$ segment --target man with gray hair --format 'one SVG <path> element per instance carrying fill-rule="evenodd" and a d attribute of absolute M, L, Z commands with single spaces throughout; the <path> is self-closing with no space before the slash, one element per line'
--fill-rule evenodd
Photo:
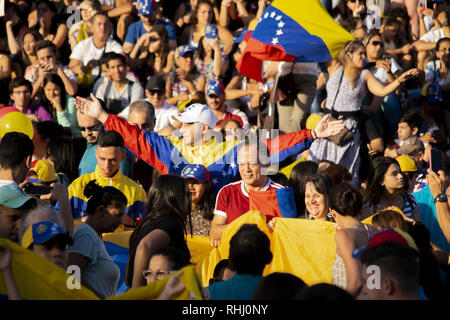
<path fill-rule="evenodd" d="M 149 132 L 153 132 L 155 125 L 156 120 L 155 117 L 155 110 L 152 104 L 146 100 L 137 100 L 131 104 L 128 108 L 129 112 L 128 117 L 128 122 L 133 125 L 137 125 L 140 129 Z M 136 156 L 134 166 L 134 178 L 143 188 L 147 192 L 148 192 L 152 183 L 152 179 L 154 171 L 152 167 L 149 164 L 137 157 Z"/>
<path fill-rule="evenodd" d="M 150 132 L 154 130 L 156 118 L 155 120 L 155 110 L 152 104 L 145 100 L 138 100 L 130 104 L 129 109 L 128 122 L 133 125 L 137 125 L 142 130 Z"/>

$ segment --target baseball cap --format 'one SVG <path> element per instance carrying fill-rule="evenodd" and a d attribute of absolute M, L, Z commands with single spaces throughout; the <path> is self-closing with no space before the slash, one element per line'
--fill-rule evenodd
<path fill-rule="evenodd" d="M 181 57 L 183 57 L 186 53 L 190 52 L 194 52 L 195 50 L 195 49 L 187 45 L 182 45 L 178 47 L 177 48 L 175 52 L 176 58 Z"/>
<path fill-rule="evenodd" d="M 220 95 L 224 94 L 224 86 L 221 81 L 217 80 L 212 80 L 210 81 L 209 81 L 206 87 L 206 96 L 210 95 L 211 94 Z"/>
<path fill-rule="evenodd" d="M 186 179 L 191 178 L 196 180 L 201 183 L 208 182 L 210 182 L 210 176 L 209 172 L 206 167 L 200 164 L 192 164 L 185 166 L 181 173 L 181 176 Z"/>
<path fill-rule="evenodd" d="M 138 11 L 138 15 L 151 15 L 155 12 L 154 11 L 153 5 L 151 0 L 140 0 L 137 5 Z"/>
<path fill-rule="evenodd" d="M 352 252 L 352 257 L 356 259 L 359 258 L 362 253 L 365 249 L 385 243 L 390 242 L 398 243 L 404 246 L 412 248 L 418 250 L 418 248 L 415 242 L 411 236 L 407 233 L 396 228 L 385 228 L 374 233 L 370 238 L 366 246 L 357 249 Z"/>
<path fill-rule="evenodd" d="M 13 184 L 0 187 L 0 204 L 10 208 L 19 208 L 23 205 L 29 200 L 34 199 L 29 196 L 16 184 Z"/>
<path fill-rule="evenodd" d="M 205 37 L 209 39 L 219 38 L 218 37 L 218 29 L 215 25 L 209 24 L 207 24 L 206 23 L 204 33 L 205 31 Z"/>
<path fill-rule="evenodd" d="M 72 238 L 65 232 L 63 230 L 58 224 L 52 222 L 44 221 L 36 223 L 29 227 L 25 232 L 22 238 L 21 244 L 23 248 L 27 248 L 33 244 L 42 244 L 55 237 L 56 236 L 61 236 L 65 240 L 66 240 L 69 245 L 73 244 Z"/>
<path fill-rule="evenodd" d="M 164 79 L 158 76 L 153 76 L 147 81 L 146 85 L 146 89 L 150 91 L 152 90 L 157 91 L 165 91 L 166 87 L 166 83 Z"/>
<path fill-rule="evenodd" d="M 28 172 L 33 172 L 37 174 L 37 178 L 32 182 L 43 183 L 48 183 L 53 182 L 56 180 L 56 176 L 55 169 L 53 163 L 47 160 L 36 160 L 32 163 L 30 171 Z"/>
<path fill-rule="evenodd" d="M 442 95 L 442 89 L 438 84 L 431 82 L 429 82 L 422 87 L 421 95 L 426 98 L 426 100 L 430 103 L 443 103 L 444 101 Z"/>
<path fill-rule="evenodd" d="M 199 122 L 208 125 L 211 129 L 215 128 L 217 122 L 217 118 L 208 106 L 203 104 L 196 103 L 191 105 L 185 109 L 183 113 L 179 114 L 176 116 L 179 121 L 186 123 L 192 123 Z"/>
<path fill-rule="evenodd" d="M 250 31 L 246 28 L 244 28 L 238 37 L 233 38 L 233 42 L 235 43 L 239 43 L 243 41 L 246 36 Z"/>
<path fill-rule="evenodd" d="M 401 171 L 404 172 L 417 172 L 418 170 L 417 166 L 414 160 L 408 156 L 406 155 L 400 155 L 402 156 L 398 156 L 396 159 L 400 166 Z"/>
<path fill-rule="evenodd" d="M 416 151 L 424 151 L 425 148 L 423 142 L 417 137 L 413 137 L 406 139 L 403 143 L 403 145 L 396 150 L 398 154 L 403 155 L 408 155 L 408 156 L 412 154 Z"/>

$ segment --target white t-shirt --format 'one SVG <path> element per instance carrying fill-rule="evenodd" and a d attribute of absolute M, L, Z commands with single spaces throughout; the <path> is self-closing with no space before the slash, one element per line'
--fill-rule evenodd
<path fill-rule="evenodd" d="M 155 108 L 155 113 L 156 121 L 154 131 L 157 132 L 169 125 L 173 126 L 175 121 L 172 117 L 177 115 L 179 111 L 178 112 L 178 108 L 170 104 L 165 101 L 162 107 L 158 109 Z"/>
<path fill-rule="evenodd" d="M 438 43 L 436 42 L 445 37 L 444 36 L 443 28 L 441 28 L 428 32 L 420 38 L 420 40 L 425 42 L 432 43 Z"/>
<path fill-rule="evenodd" d="M 133 82 L 129 81 L 120 91 L 116 89 L 113 82 L 105 82 L 101 85 L 99 87 L 95 94 L 97 98 L 101 99 L 107 104 L 108 112 L 112 112 L 116 114 L 120 112 L 133 102 L 144 98 L 144 90 L 139 82 Z M 109 104 L 110 100 L 115 100 L 120 101 L 121 106 L 116 105 L 113 107 Z"/>
<path fill-rule="evenodd" d="M 423 20 L 425 25 L 425 28 L 427 32 L 432 31 L 430 30 L 434 27 L 434 23 L 432 18 L 428 16 L 424 16 Z"/>
<path fill-rule="evenodd" d="M 382 68 L 378 68 L 374 70 L 373 69 L 372 73 L 378 81 L 379 81 L 384 84 L 386 84 L 388 81 L 388 77 L 386 71 Z M 394 74 L 398 71 L 402 72 L 402 69 L 393 58 L 390 58 L 391 66 L 391 73 Z"/>
<path fill-rule="evenodd" d="M 114 40 L 110 39 L 107 40 L 105 47 L 101 48 L 97 48 L 94 44 L 92 36 L 80 42 L 76 45 L 69 59 L 77 59 L 82 61 L 83 65 L 87 65 L 89 61 L 94 60 L 100 60 L 103 54 L 109 52 L 115 52 L 119 54 L 124 52 L 122 45 L 118 42 Z M 98 76 L 100 69 L 97 65 L 92 71 L 92 76 Z"/>
<path fill-rule="evenodd" d="M 178 108 L 170 104 L 165 101 L 162 107 L 158 109 L 155 108 L 155 116 L 156 120 L 154 130 L 154 132 L 157 132 L 169 125 L 173 126 L 175 121 L 172 117 L 177 115 L 179 111 L 178 112 Z M 129 106 L 122 111 L 119 115 L 120 116 L 127 120 L 128 120 L 129 114 Z M 145 100 L 149 102 L 149 101 L 150 100 L 146 99 Z"/>

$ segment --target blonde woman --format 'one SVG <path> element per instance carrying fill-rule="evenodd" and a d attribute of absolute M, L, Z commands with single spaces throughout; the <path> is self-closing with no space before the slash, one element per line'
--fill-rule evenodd
<path fill-rule="evenodd" d="M 353 133 L 353 139 L 342 145 L 338 145 L 327 139 L 318 139 L 313 142 L 309 151 L 308 159 L 316 162 L 325 159 L 344 166 L 351 172 L 353 179 L 352 183 L 359 188 L 359 176 L 360 160 L 359 156 L 360 142 L 360 135 L 358 127 L 362 103 L 366 95 L 369 91 L 376 96 L 383 97 L 395 91 L 402 83 L 411 78 L 418 76 L 419 72 L 417 69 L 412 69 L 403 73 L 394 81 L 385 86 L 376 79 L 374 75 L 365 68 L 366 60 L 366 49 L 362 42 L 355 40 L 345 44 L 342 49 L 338 58 L 338 62 L 330 73 L 330 78 L 326 87 L 328 96 L 323 111 L 325 113 L 329 113 L 333 110 L 333 116 L 343 120 L 347 129 Z"/>

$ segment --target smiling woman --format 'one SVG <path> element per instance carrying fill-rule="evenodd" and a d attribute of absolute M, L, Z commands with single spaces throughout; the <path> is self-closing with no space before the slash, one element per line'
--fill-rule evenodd
<path fill-rule="evenodd" d="M 374 160 L 368 175 L 367 187 L 364 193 L 365 207 L 366 212 L 362 218 L 371 214 L 382 210 L 392 206 L 396 206 L 404 213 L 406 217 L 415 219 L 419 217 L 417 203 L 412 195 L 407 193 L 408 187 L 408 180 L 401 171 L 398 163 L 395 159 L 388 157 L 379 157 Z"/>
<path fill-rule="evenodd" d="M 305 203 L 307 211 L 306 215 L 308 219 L 320 220 L 327 221 L 333 220 L 329 211 L 329 199 L 331 191 L 333 187 L 333 183 L 330 177 L 324 174 L 318 174 L 307 179 L 305 187 Z"/>

